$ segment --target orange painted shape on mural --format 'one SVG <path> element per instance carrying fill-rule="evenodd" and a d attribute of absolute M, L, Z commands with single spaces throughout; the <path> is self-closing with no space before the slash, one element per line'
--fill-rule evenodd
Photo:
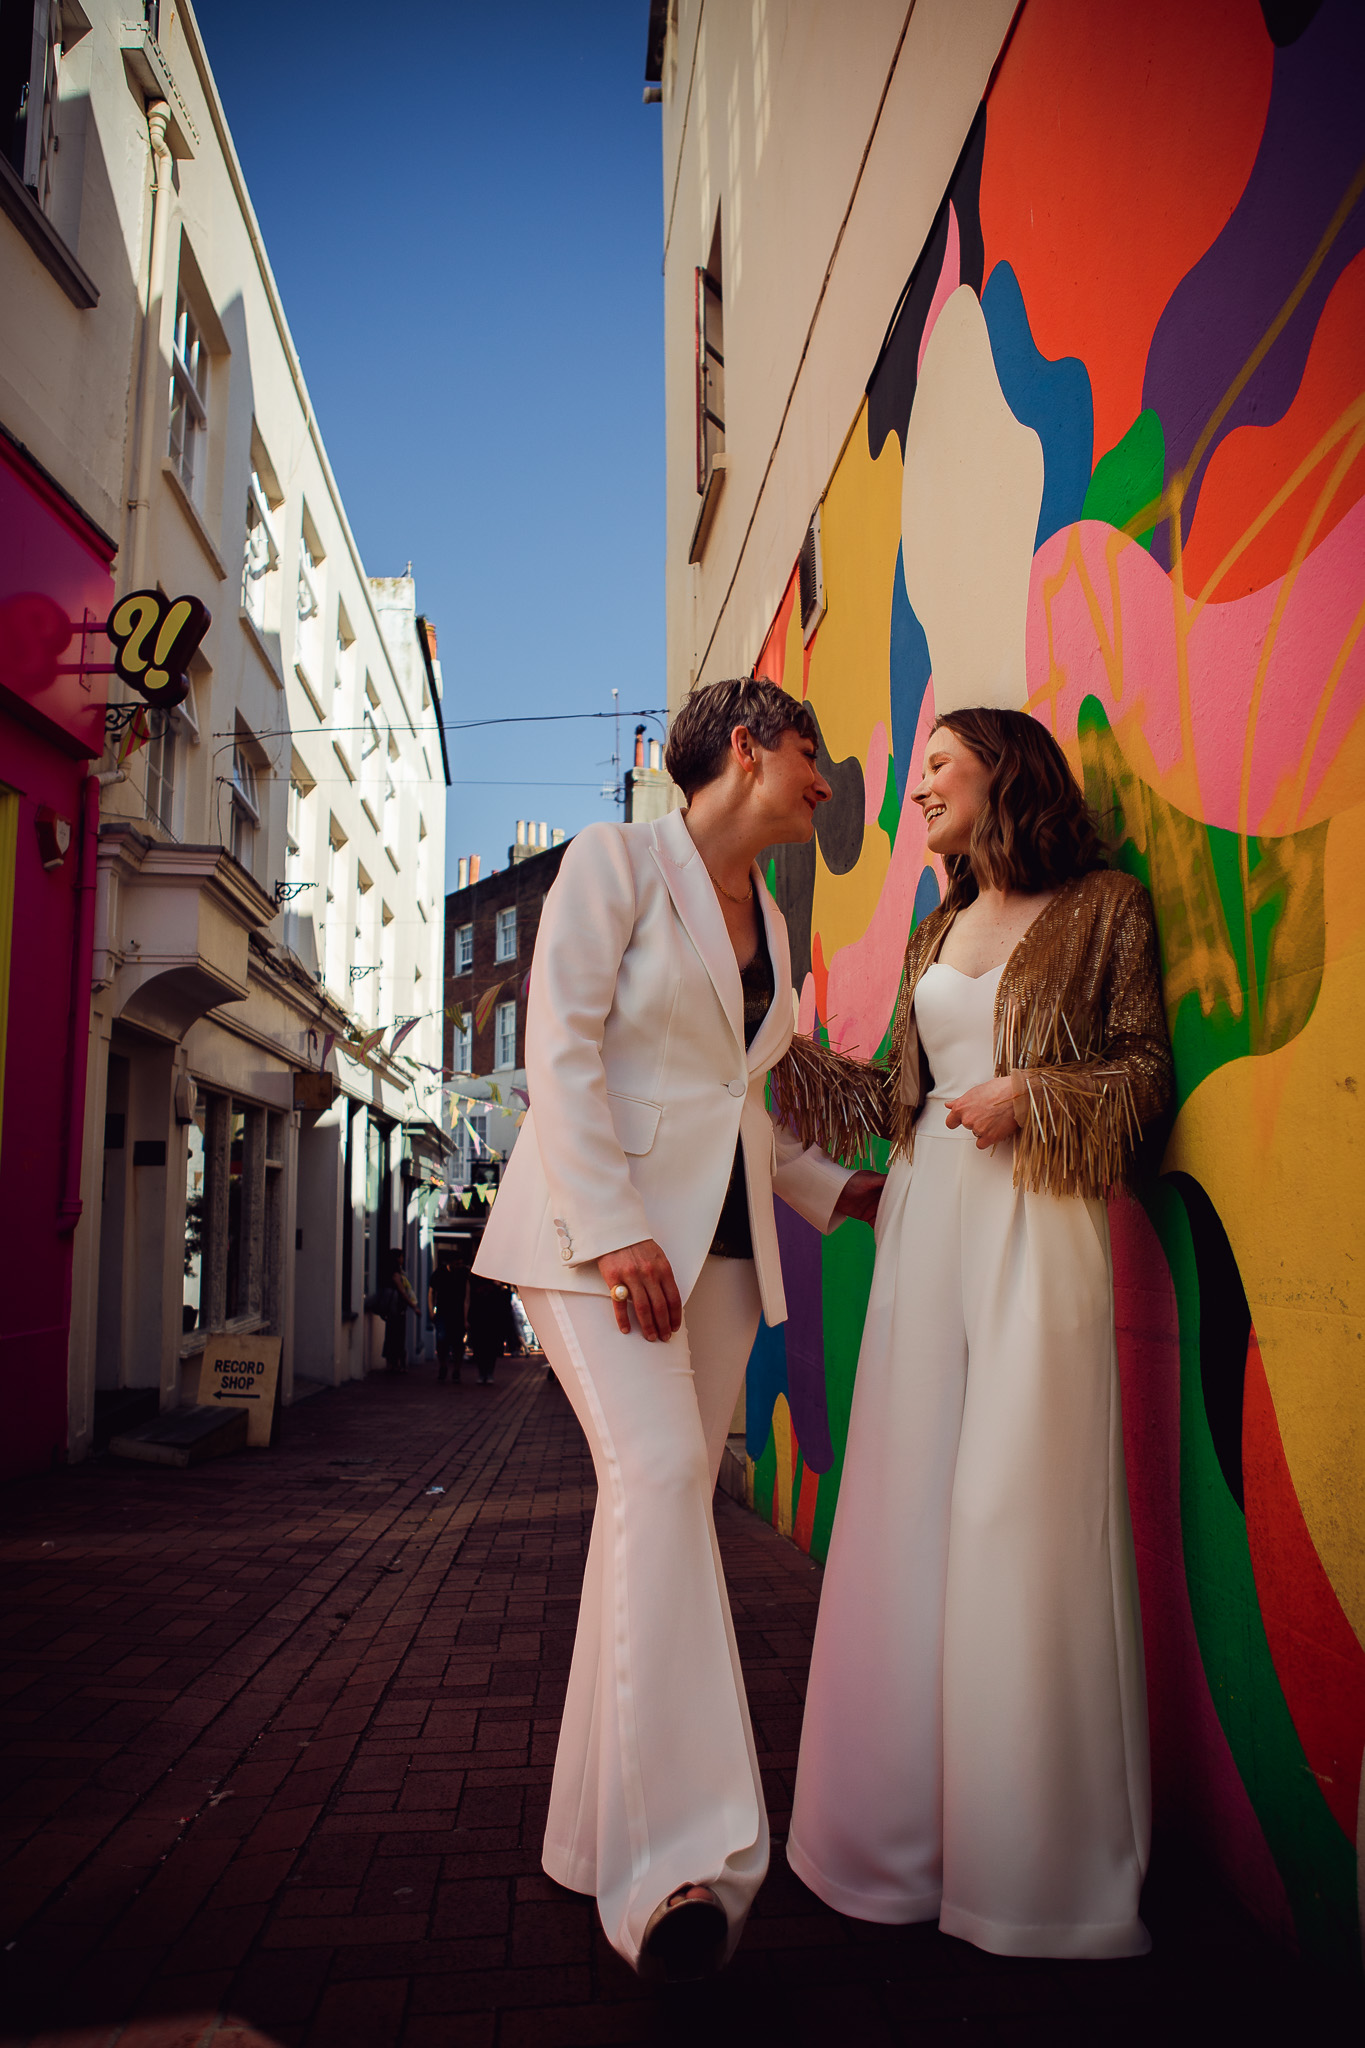
<path fill-rule="evenodd" d="M 1141 410 L 1143 377 L 1151 339 L 1171 293 L 1224 228 L 1247 182 L 1264 129 L 1274 55 L 1257 0 L 1129 0 L 1122 6 L 1095 7 L 1093 0 L 1028 0 L 990 95 L 981 194 L 986 277 L 1000 260 L 1011 263 L 1020 284 L 1035 345 L 1047 359 L 1080 356 L 1089 371 L 1094 399 L 1096 457 L 1115 445 Z"/>
<path fill-rule="evenodd" d="M 798 1444 L 786 1395 L 779 1393 L 774 1404 L 772 1423 L 776 1464 L 772 1509 L 772 1523 L 784 1536 L 792 1533 L 792 1491 Z"/>
<path fill-rule="evenodd" d="M 798 573 L 794 570 L 781 603 L 767 635 L 753 672 L 782 686 L 784 682 L 784 672 L 789 625 L 798 590 Z"/>
<path fill-rule="evenodd" d="M 1326 1803 L 1349 1839 L 1356 1835 L 1358 1792 L 1365 1739 L 1365 1652 L 1341 1608 L 1306 1527 L 1285 1458 L 1279 1426 L 1254 1330 L 1248 1348 L 1243 1415 L 1243 1473 L 1249 1549 L 1268 1643 L 1289 1713 Z"/>
<path fill-rule="evenodd" d="M 798 1548 L 809 1555 L 819 1488 L 819 1475 L 806 1466 L 803 1471 L 799 1496 L 793 1520 L 793 1540 Z"/>
<path fill-rule="evenodd" d="M 1345 450 L 1345 434 L 1330 439 L 1353 403 L 1359 406 L 1365 385 L 1361 338 L 1365 331 L 1365 254 L 1359 254 L 1337 280 L 1320 317 L 1298 392 L 1281 420 L 1270 425 L 1238 428 L 1216 450 L 1203 480 L 1191 532 L 1182 554 L 1186 592 L 1201 594 L 1252 523 L 1290 482 L 1306 459 L 1327 440 L 1317 464 L 1207 592 L 1220 603 L 1247 594 L 1283 576 L 1332 467 Z M 1363 450 L 1341 483 L 1315 536 L 1316 546 L 1365 492 L 1365 454 Z"/>

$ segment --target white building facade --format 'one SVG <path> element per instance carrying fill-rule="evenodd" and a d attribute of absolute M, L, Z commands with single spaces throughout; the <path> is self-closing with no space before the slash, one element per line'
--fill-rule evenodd
<path fill-rule="evenodd" d="M 278 1333 L 285 1401 L 297 1376 L 327 1383 L 365 1371 L 374 1342 L 363 1305 L 400 1247 L 420 1283 L 439 1177 L 445 764 L 435 632 L 419 612 L 412 576 L 368 577 L 335 482 L 192 9 L 32 0 L 34 69 L 26 103 L 44 113 L 0 194 L 0 424 L 116 548 L 115 589 L 198 595 L 212 614 L 183 704 L 111 737 L 102 763 L 92 1009 L 80 1220 L 75 1235 L 70 1334 L 69 1455 L 89 1450 L 102 1411 L 193 1400 L 209 1332 Z"/>

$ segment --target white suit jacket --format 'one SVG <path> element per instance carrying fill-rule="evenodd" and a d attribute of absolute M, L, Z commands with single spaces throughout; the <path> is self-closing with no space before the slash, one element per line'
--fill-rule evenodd
<path fill-rule="evenodd" d="M 516 1285 L 604 1293 L 597 1257 L 645 1238 L 655 1238 L 668 1257 L 684 1302 L 694 1286 L 714 1236 L 739 1137 L 742 1141 L 756 1273 L 767 1323 L 785 1321 L 786 1311 L 773 1211 L 773 1190 L 823 1233 L 836 1226 L 832 1208 L 850 1172 L 774 1123 L 765 1105 L 765 1076 L 790 1043 L 794 1026 L 789 951 L 784 921 L 755 867 L 775 985 L 772 1008 L 746 1051 L 739 969 L 715 891 L 679 812 L 646 824 L 592 824 L 573 840 L 545 902 L 531 970 L 526 1036 L 529 1109 L 487 1223 L 474 1270 Z"/>

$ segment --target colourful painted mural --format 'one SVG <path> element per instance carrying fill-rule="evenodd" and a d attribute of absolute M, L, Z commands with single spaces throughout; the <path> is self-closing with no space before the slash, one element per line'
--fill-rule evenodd
<path fill-rule="evenodd" d="M 1365 144 L 1365 13 L 1351 0 L 1130 1 L 1028 0 L 887 335 L 821 507 L 826 616 L 804 647 L 794 575 L 757 665 L 813 706 L 834 791 L 811 848 L 779 850 L 769 874 L 789 916 L 803 1028 L 868 1057 L 886 1045 L 906 933 L 940 893 L 906 786 L 937 708 L 982 700 L 1025 707 L 1057 732 L 1126 866 L 1152 889 L 1179 1085 L 1174 1121 L 1150 1143 L 1136 1192 L 1111 1204 L 1125 1422 L 1149 1667 L 1158 1816 L 1196 1833 L 1261 1920 L 1305 1952 L 1359 1960 L 1365 1700 L 1365 1070 Z M 825 1241 L 789 1214 L 782 1225 L 791 1321 L 759 1336 L 748 1378 L 748 1442 L 755 1506 L 818 1558 L 829 1542 L 872 1256 L 871 1231 L 851 1224 Z"/>

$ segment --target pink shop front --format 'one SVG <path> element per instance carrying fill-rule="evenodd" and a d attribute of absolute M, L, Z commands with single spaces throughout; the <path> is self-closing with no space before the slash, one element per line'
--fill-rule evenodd
<path fill-rule="evenodd" d="M 81 1150 L 89 1029 L 99 783 L 94 772 L 103 749 L 107 676 L 89 671 L 109 661 L 109 643 L 99 628 L 113 604 L 112 545 L 14 443 L 0 433 L 0 1239 L 6 1283 L 0 1291 L 0 1478 L 43 1469 L 66 1457 L 72 1238 L 81 1213 Z"/>

